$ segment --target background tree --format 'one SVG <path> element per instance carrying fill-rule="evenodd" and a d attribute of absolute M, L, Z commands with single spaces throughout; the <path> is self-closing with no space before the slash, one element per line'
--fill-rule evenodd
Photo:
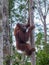
<path fill-rule="evenodd" d="M 46 20 L 49 10 L 49 1 L 47 0 L 36 0 L 36 4 L 38 13 L 40 17 L 40 19 L 43 25 L 44 29 L 44 42 L 47 43 L 47 29 Z"/>

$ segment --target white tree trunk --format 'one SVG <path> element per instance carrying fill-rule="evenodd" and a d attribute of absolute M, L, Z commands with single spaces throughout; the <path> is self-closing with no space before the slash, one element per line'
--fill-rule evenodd
<path fill-rule="evenodd" d="M 3 53 L 4 61 L 6 61 L 6 65 L 10 65 L 10 59 L 8 59 L 5 57 L 10 55 L 10 48 L 9 35 L 9 25 L 8 16 L 9 18 L 8 13 L 8 0 L 3 0 Z"/>
<path fill-rule="evenodd" d="M 29 10 L 30 20 L 30 24 L 31 26 L 34 25 L 34 8 L 31 7 L 34 7 L 34 4 L 33 0 L 29 0 L 30 7 L 29 8 L 30 12 Z M 34 30 L 33 30 L 30 37 L 30 41 L 33 48 L 35 48 L 35 44 L 34 37 Z M 31 56 L 31 63 L 32 65 L 36 65 L 36 63 L 35 52 L 33 52 Z"/>
<path fill-rule="evenodd" d="M 0 0 L 0 65 L 3 65 L 3 60 L 4 62 L 6 58 L 4 58 L 8 55 L 10 55 L 10 49 L 9 36 L 9 28 L 8 15 L 8 0 Z M 10 61 L 9 63 L 6 64 L 9 65 L 10 65 Z"/>

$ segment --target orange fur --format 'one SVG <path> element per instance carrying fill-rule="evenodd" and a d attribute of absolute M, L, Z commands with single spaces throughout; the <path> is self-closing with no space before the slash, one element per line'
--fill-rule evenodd
<path fill-rule="evenodd" d="M 17 46 L 17 49 L 21 50 L 21 51 L 25 51 L 27 55 L 31 55 L 33 51 L 35 51 L 35 48 L 32 48 L 30 45 L 31 45 L 26 43 L 28 41 L 30 33 L 31 33 L 32 29 L 34 29 L 34 26 L 31 27 L 29 26 L 29 29 L 28 32 L 25 32 L 25 33 L 22 31 L 22 29 L 24 30 L 23 27 L 20 24 L 15 27 L 15 29 L 14 29 L 14 34 L 16 39 L 16 46 Z M 20 28 L 19 25 L 20 25 Z M 28 27 L 27 28 L 28 28 Z M 22 29 L 21 29 L 22 28 Z"/>

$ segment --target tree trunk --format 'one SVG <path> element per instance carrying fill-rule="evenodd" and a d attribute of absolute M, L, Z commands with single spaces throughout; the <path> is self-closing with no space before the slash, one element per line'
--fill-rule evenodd
<path fill-rule="evenodd" d="M 2 19 L 3 13 L 3 3 L 2 5 L 3 1 L 4 0 L 0 0 L 0 65 L 3 65 L 3 23 Z"/>
<path fill-rule="evenodd" d="M 46 16 L 43 16 L 44 22 L 43 26 L 44 24 L 44 43 L 47 43 L 47 34 L 46 23 Z"/>
<path fill-rule="evenodd" d="M 3 65 L 3 35 L 2 26 L 1 22 L 3 21 L 0 21 L 0 65 Z"/>
<path fill-rule="evenodd" d="M 4 60 L 0 62 L 0 63 L 2 63 L 2 64 L 0 64 L 0 65 L 3 65 L 3 61 L 5 62 L 6 61 L 6 65 L 10 65 L 10 60 L 8 59 L 6 60 L 7 57 L 6 56 L 10 55 L 10 42 L 9 43 L 8 0 L 0 0 L 0 19 L 1 21 L 0 22 L 1 22 L 1 35 L 2 35 L 2 38 L 0 39 L 2 41 L 0 42 L 1 43 L 0 45 L 2 49 L 2 54 L 1 55 L 2 55 L 2 59 L 1 60 Z M 2 40 L 1 39 L 2 39 Z"/>
<path fill-rule="evenodd" d="M 34 25 L 34 9 L 33 6 L 34 8 L 34 4 L 33 0 L 29 0 L 29 9 L 30 21 L 30 26 Z M 33 30 L 30 37 L 30 42 L 32 47 L 35 48 L 34 35 L 34 30 Z M 36 63 L 35 52 L 33 52 L 31 56 L 31 63 L 32 65 L 36 65 Z"/>

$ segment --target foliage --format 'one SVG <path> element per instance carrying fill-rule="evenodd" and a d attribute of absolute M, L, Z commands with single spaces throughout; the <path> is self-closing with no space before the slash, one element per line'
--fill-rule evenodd
<path fill-rule="evenodd" d="M 24 65 L 22 64 L 27 65 L 31 65 L 31 62 L 27 62 L 30 61 L 30 58 L 26 56 L 22 53 L 22 54 L 17 52 L 13 46 L 13 52 L 14 54 L 9 58 L 13 61 L 13 65 Z"/>
<path fill-rule="evenodd" d="M 10 17 L 12 9 L 14 6 L 14 1 L 16 0 L 8 0 L 9 2 L 9 17 Z"/>
<path fill-rule="evenodd" d="M 37 37 L 36 40 L 36 44 L 40 45 L 41 43 L 42 37 L 42 33 L 40 32 L 35 36 Z"/>
<path fill-rule="evenodd" d="M 23 22 L 24 20 L 25 16 L 28 16 L 24 13 L 27 12 L 26 9 L 27 5 L 26 4 L 26 0 L 18 0 L 20 1 L 16 0 L 12 0 L 11 6 L 10 4 L 9 6 L 9 10 L 11 18 L 14 24 L 14 21 L 18 22 L 16 21 Z M 15 3 L 15 8 L 14 6 Z M 11 2 L 11 1 L 10 0 L 10 2 Z M 17 4 L 17 5 L 16 6 L 16 4 Z M 13 6 L 12 7 L 12 5 L 13 5 Z M 13 19 L 14 19 L 14 20 L 13 21 Z"/>
<path fill-rule="evenodd" d="M 49 65 L 49 54 L 45 53 L 45 51 L 41 50 L 42 51 L 39 50 L 37 54 L 36 65 Z"/>
<path fill-rule="evenodd" d="M 48 55 L 49 53 L 49 43 L 47 44 L 45 44 L 44 46 L 44 50 Z"/>

